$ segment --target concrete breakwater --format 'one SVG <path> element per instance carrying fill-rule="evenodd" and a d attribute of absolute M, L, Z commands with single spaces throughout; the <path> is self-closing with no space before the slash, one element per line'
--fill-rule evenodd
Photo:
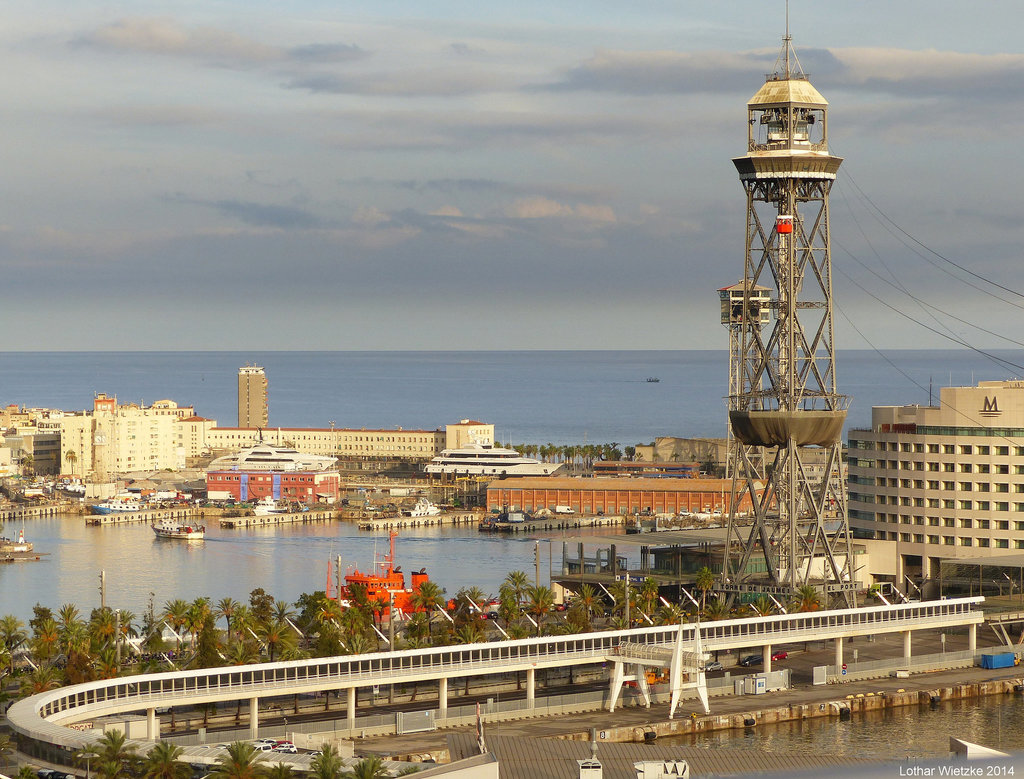
<path fill-rule="evenodd" d="M 322 511 L 289 512 L 279 514 L 257 515 L 234 517 L 223 517 L 219 520 L 220 528 L 239 529 L 299 523 L 322 522 L 331 522 L 335 517 L 335 512 L 330 510 Z"/>
<path fill-rule="evenodd" d="M 666 721 L 601 728 L 602 740 L 613 742 L 643 742 L 650 739 L 648 732 L 661 736 L 679 736 L 726 730 L 731 730 L 824 717 L 846 719 L 857 713 L 911 706 L 934 705 L 947 701 L 998 695 L 1021 694 L 1024 690 L 1024 679 L 1004 679 L 928 689 L 884 691 L 861 693 L 834 700 L 799 703 L 729 714 L 687 717 Z M 590 741 L 590 730 L 554 736 L 561 739 Z"/>

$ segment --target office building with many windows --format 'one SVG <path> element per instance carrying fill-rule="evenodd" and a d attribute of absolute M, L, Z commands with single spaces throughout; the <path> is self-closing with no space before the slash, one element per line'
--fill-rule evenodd
<path fill-rule="evenodd" d="M 938 406 L 884 406 L 872 408 L 872 428 L 849 431 L 848 472 L 850 526 L 856 536 L 897 542 L 898 579 L 938 579 L 940 559 L 981 557 L 1024 551 L 1024 381 L 982 381 L 975 387 L 943 387 Z"/>

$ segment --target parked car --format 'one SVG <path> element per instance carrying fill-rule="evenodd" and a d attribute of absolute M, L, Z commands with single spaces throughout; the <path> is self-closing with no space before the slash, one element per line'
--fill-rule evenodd
<path fill-rule="evenodd" d="M 788 658 L 788 651 L 779 650 L 772 653 L 771 660 L 784 660 Z"/>
<path fill-rule="evenodd" d="M 704 668 L 705 672 L 709 672 L 720 671 L 724 670 L 723 664 L 719 661 L 710 661 L 705 664 Z"/>
<path fill-rule="evenodd" d="M 294 744 L 287 743 L 289 744 L 280 744 L 274 747 L 271 751 L 276 753 L 280 753 L 297 754 L 298 751 Z"/>
<path fill-rule="evenodd" d="M 762 655 L 758 654 L 752 654 L 743 657 L 739 662 L 739 666 L 748 667 L 756 665 L 760 665 L 763 661 Z"/>

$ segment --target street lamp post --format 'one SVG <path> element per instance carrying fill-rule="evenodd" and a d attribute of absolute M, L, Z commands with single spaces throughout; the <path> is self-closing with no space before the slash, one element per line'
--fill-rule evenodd
<path fill-rule="evenodd" d="M 86 762 L 86 779 L 90 779 L 90 763 L 91 759 L 96 759 L 99 755 L 96 753 L 87 751 L 78 753 L 77 757 Z"/>

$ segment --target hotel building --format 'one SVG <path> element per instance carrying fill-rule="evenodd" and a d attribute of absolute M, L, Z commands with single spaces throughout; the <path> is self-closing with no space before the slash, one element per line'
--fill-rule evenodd
<path fill-rule="evenodd" d="M 938 579 L 940 559 L 973 558 L 1024 550 L 1024 381 L 985 381 L 974 387 L 942 388 L 939 406 L 882 406 L 873 408 L 871 429 L 849 431 L 848 471 L 850 528 L 856 536 L 897 542 L 898 573 L 914 579 Z"/>
<path fill-rule="evenodd" d="M 238 376 L 238 428 L 254 427 L 262 428 L 268 425 L 268 403 L 267 380 L 264 368 L 260 366 L 248 365 L 239 369 Z"/>

